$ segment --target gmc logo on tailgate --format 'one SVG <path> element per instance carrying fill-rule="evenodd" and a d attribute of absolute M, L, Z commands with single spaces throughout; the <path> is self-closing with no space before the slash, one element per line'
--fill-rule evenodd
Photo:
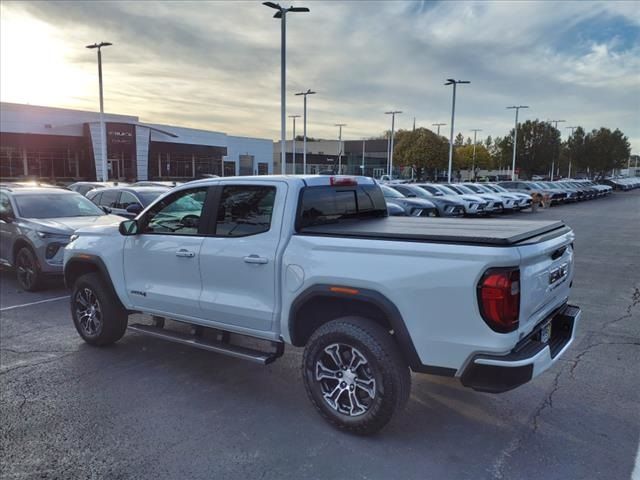
<path fill-rule="evenodd" d="M 565 263 L 550 271 L 549 276 L 549 284 L 552 285 L 563 279 L 567 276 L 568 272 L 568 263 Z"/>

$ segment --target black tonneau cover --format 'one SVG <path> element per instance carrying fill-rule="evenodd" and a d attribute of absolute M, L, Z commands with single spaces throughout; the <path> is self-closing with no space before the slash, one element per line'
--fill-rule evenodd
<path fill-rule="evenodd" d="M 570 230 L 562 221 L 491 219 L 458 219 L 403 217 L 391 216 L 386 218 L 353 220 L 345 220 L 335 223 L 304 227 L 298 233 L 303 235 L 345 237 L 369 239 L 467 244 L 487 246 L 509 246 L 539 236 L 553 232 L 555 236 Z"/>

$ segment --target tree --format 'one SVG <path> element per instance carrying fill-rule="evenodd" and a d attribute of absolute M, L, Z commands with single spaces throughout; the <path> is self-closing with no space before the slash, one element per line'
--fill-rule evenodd
<path fill-rule="evenodd" d="M 455 138 L 454 141 L 454 147 L 460 147 L 464 145 L 464 138 L 462 134 L 460 133 L 458 133 Z"/>
<path fill-rule="evenodd" d="M 630 144 L 627 137 L 618 129 L 613 131 L 602 126 L 599 130 L 594 129 L 584 137 L 584 155 L 578 159 L 579 163 L 582 168 L 588 167 L 593 176 L 597 179 L 602 178 L 609 172 L 614 169 L 624 168 L 631 153 Z"/>
<path fill-rule="evenodd" d="M 553 161 L 557 161 L 560 148 L 560 132 L 549 123 L 537 120 L 528 120 L 518 126 L 518 131 L 516 159 L 516 168 L 521 170 L 521 175 L 528 176 L 536 174 L 547 175 Z M 513 151 L 513 128 L 508 136 L 503 139 L 502 144 L 502 161 L 505 157 L 511 158 Z"/>
<path fill-rule="evenodd" d="M 473 144 L 455 148 L 454 164 L 455 170 L 462 169 L 471 169 L 473 165 Z M 476 156 L 475 167 L 482 169 L 489 168 L 491 165 L 491 156 L 486 148 L 483 144 L 479 143 L 476 146 Z"/>
<path fill-rule="evenodd" d="M 422 177 L 425 169 L 431 171 L 446 168 L 448 156 L 448 150 L 449 142 L 445 139 L 427 128 L 416 128 L 416 131 L 404 130 L 398 131 L 395 138 L 394 151 L 394 162 L 402 166 L 416 166 L 419 170 L 418 178 Z"/>

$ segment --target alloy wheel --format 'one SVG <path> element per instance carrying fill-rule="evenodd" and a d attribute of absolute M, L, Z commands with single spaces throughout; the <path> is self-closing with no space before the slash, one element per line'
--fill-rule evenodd
<path fill-rule="evenodd" d="M 99 300 L 93 291 L 86 287 L 79 290 L 76 294 L 74 301 L 75 314 L 79 325 L 85 335 L 89 337 L 97 336 L 100 333 L 102 325 L 102 312 Z"/>
<path fill-rule="evenodd" d="M 334 343 L 324 348 L 315 364 L 314 378 L 318 383 L 325 402 L 334 410 L 342 414 L 354 417 L 365 414 L 371 406 L 376 396 L 376 381 L 367 358 L 357 349 L 349 345 L 340 343 Z"/>

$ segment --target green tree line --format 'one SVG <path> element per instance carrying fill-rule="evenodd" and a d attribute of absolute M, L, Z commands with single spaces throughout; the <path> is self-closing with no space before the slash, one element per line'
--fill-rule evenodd
<path fill-rule="evenodd" d="M 535 175 L 548 175 L 553 164 L 555 174 L 567 177 L 570 162 L 572 172 L 589 172 L 592 177 L 602 177 L 612 170 L 625 167 L 631 152 L 628 138 L 618 129 L 613 130 L 603 127 L 588 132 L 582 127 L 577 127 L 566 141 L 562 141 L 560 131 L 548 122 L 537 120 L 528 120 L 518 125 L 516 164 L 522 178 L 526 178 Z M 399 166 L 414 166 L 418 171 L 418 175 L 422 177 L 434 176 L 436 171 L 448 168 L 449 140 L 426 128 L 417 128 L 413 130 L 400 130 L 395 134 L 394 163 Z M 488 138 L 477 142 L 475 146 L 475 162 L 473 141 L 459 133 L 454 140 L 453 171 L 475 168 L 482 169 L 509 169 L 512 163 L 514 130 L 512 129 L 505 137 Z"/>

